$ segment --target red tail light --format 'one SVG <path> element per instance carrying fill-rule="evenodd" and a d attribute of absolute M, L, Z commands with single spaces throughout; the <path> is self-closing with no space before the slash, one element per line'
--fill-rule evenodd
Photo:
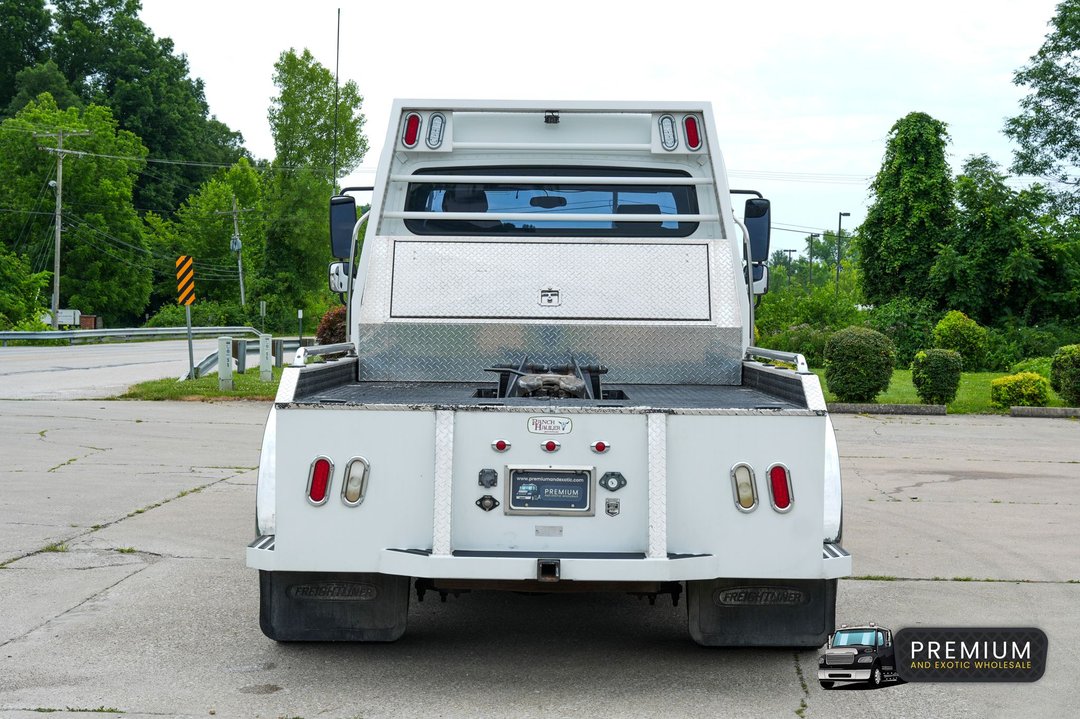
<path fill-rule="evenodd" d="M 310 468 L 307 491 L 308 501 L 317 506 L 324 504 L 328 497 L 333 470 L 333 463 L 326 457 L 320 456 L 313 461 Z"/>
<path fill-rule="evenodd" d="M 560 448 L 561 444 L 554 440 L 548 440 L 542 443 L 542 447 L 545 451 L 550 452 L 555 452 Z"/>
<path fill-rule="evenodd" d="M 687 146 L 690 150 L 698 150 L 701 146 L 701 136 L 697 117 L 693 115 L 687 115 L 684 119 L 684 127 Z"/>
<path fill-rule="evenodd" d="M 785 512 L 790 509 L 792 502 L 792 494 L 790 478 L 790 474 L 787 468 L 782 465 L 774 465 L 769 470 L 770 490 L 773 508 L 780 512 Z"/>
<path fill-rule="evenodd" d="M 406 116 L 402 138 L 403 145 L 407 148 L 412 148 L 417 145 L 420 135 L 420 129 L 422 120 L 420 114 L 415 113 L 410 113 Z"/>

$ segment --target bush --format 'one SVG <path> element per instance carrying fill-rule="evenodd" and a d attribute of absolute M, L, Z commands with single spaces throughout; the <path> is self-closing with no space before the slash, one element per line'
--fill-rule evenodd
<path fill-rule="evenodd" d="M 1032 372 L 1040 375 L 1048 379 L 1051 379 L 1051 366 L 1052 358 L 1048 356 L 1046 357 L 1034 357 L 1017 362 L 1008 368 L 1009 372 L 1014 374 L 1022 372 Z M 1050 384 L 1053 385 L 1052 379 Z"/>
<path fill-rule="evenodd" d="M 1043 377 L 1032 372 L 1023 372 L 998 378 L 991 381 L 991 403 L 995 406 L 1003 409 L 1013 406 L 1045 406 L 1049 401 L 1050 386 L 1048 381 Z"/>
<path fill-rule="evenodd" d="M 891 340 L 880 332 L 864 327 L 849 327 L 833 334 L 825 345 L 825 377 L 828 388 L 842 402 L 868 402 L 888 388 L 895 362 L 895 349 Z"/>
<path fill-rule="evenodd" d="M 938 322 L 933 331 L 933 340 L 936 348 L 955 350 L 961 354 L 964 362 L 964 369 L 970 371 L 984 368 L 987 339 L 987 331 L 960 311 L 950 311 Z"/>
<path fill-rule="evenodd" d="M 1009 371 L 1011 367 L 1022 360 L 1025 356 L 1020 340 L 1016 333 L 1010 330 L 1000 330 L 991 328 L 987 330 L 983 365 L 984 369 L 992 371 Z"/>
<path fill-rule="evenodd" d="M 899 297 L 872 310 L 867 321 L 868 326 L 884 334 L 892 340 L 896 349 L 898 366 L 908 366 L 921 348 L 932 346 L 933 336 L 936 314 L 932 303 L 926 300 Z"/>
<path fill-rule="evenodd" d="M 1074 344 L 1059 348 L 1052 358 L 1050 372 L 1050 379 L 1053 389 L 1071 406 L 1080 406 L 1080 344 Z"/>
<path fill-rule="evenodd" d="M 774 333 L 761 332 L 758 338 L 761 347 L 783 351 L 800 353 L 804 355 L 809 365 L 813 367 L 822 367 L 824 362 L 824 350 L 828 339 L 832 334 L 831 330 L 813 327 L 808 324 L 799 324 Z"/>
<path fill-rule="evenodd" d="M 926 404 L 948 404 L 954 400 L 960 383 L 962 360 L 960 354 L 953 350 L 931 349 L 917 352 L 911 364 L 913 384 L 921 401 Z"/>
<path fill-rule="evenodd" d="M 346 341 L 346 306 L 338 306 L 330 309 L 323 315 L 316 332 L 316 342 L 321 345 L 342 343 Z"/>
<path fill-rule="evenodd" d="M 232 302 L 219 303 L 219 302 L 198 300 L 191 306 L 192 326 L 208 327 L 221 326 L 247 326 L 249 322 L 245 313 L 238 303 Z M 170 303 L 161 307 L 146 323 L 146 327 L 181 327 L 186 326 L 186 316 L 184 307 L 175 303 Z"/>

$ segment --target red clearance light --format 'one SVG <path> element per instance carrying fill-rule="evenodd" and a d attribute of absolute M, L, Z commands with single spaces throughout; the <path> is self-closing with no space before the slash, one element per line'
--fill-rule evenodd
<path fill-rule="evenodd" d="M 422 121 L 421 116 L 417 113 L 409 113 L 406 117 L 403 131 L 402 140 L 403 145 L 407 148 L 412 148 L 416 146 L 419 140 Z"/>
<path fill-rule="evenodd" d="M 782 465 L 774 465 L 769 469 L 770 489 L 773 507 L 778 511 L 785 512 L 790 509 L 792 501 L 792 496 L 790 479 L 790 475 L 786 467 Z"/>
<path fill-rule="evenodd" d="M 698 150 L 701 146 L 701 137 L 697 117 L 693 115 L 687 115 L 684 119 L 684 127 L 687 146 L 689 150 Z"/>
<path fill-rule="evenodd" d="M 492 447 L 495 451 L 499 452 L 503 452 L 510 448 L 511 444 L 504 440 L 500 439 L 492 442 Z"/>
<path fill-rule="evenodd" d="M 548 452 L 553 452 L 557 451 L 561 447 L 560 443 L 554 440 L 548 440 L 541 445 L 543 449 Z"/>
<path fill-rule="evenodd" d="M 604 453 L 610 448 L 609 444 L 603 441 L 595 441 L 591 446 L 592 450 L 597 453 Z"/>
<path fill-rule="evenodd" d="M 313 461 L 310 468 L 307 491 L 308 500 L 316 506 L 321 505 L 327 501 L 333 470 L 333 463 L 326 457 L 319 456 Z"/>

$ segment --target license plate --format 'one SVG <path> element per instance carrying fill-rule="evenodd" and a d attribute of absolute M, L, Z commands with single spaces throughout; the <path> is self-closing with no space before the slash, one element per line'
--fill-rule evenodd
<path fill-rule="evenodd" d="M 593 515 L 592 495 L 593 468 L 508 467 L 506 514 L 553 515 Z"/>

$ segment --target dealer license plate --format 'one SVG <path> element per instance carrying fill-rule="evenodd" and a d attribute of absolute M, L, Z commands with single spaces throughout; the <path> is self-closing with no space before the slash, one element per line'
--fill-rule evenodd
<path fill-rule="evenodd" d="M 506 514 L 556 515 L 573 514 L 594 515 L 592 501 L 593 468 L 571 468 L 509 467 L 508 472 Z"/>

